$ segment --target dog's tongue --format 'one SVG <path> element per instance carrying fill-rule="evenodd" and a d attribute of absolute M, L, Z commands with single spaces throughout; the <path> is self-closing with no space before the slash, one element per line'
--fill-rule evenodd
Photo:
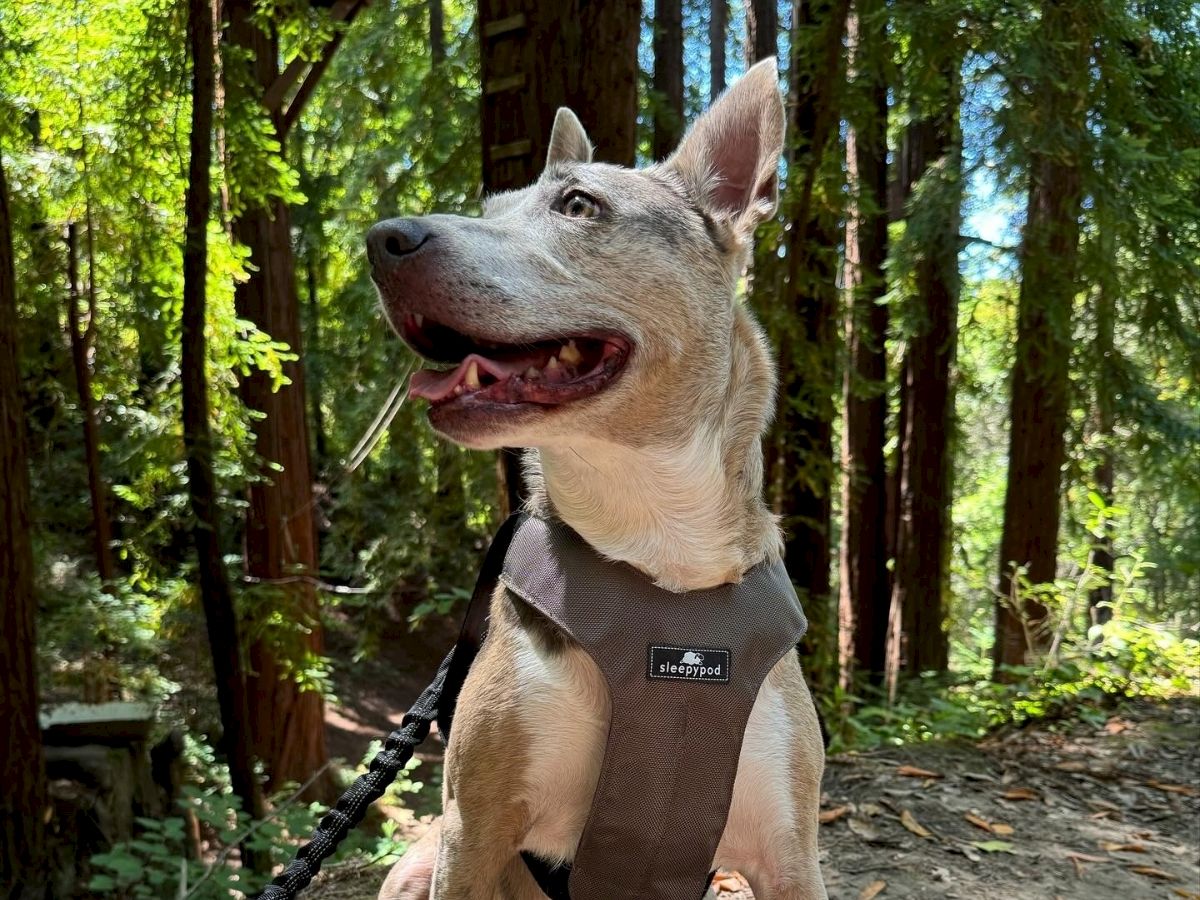
<path fill-rule="evenodd" d="M 457 386 L 465 383 L 466 375 L 472 361 L 476 364 L 480 373 L 488 371 L 498 382 L 523 373 L 531 366 L 539 366 L 544 360 L 545 353 L 532 352 L 495 361 L 473 353 L 464 359 L 457 368 L 446 372 L 419 370 L 411 376 L 408 396 L 422 398 L 435 402 L 448 398 Z"/>

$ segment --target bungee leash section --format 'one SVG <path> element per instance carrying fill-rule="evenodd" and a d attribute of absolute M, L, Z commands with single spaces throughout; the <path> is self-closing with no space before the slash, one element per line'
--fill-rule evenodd
<path fill-rule="evenodd" d="M 319 874 L 322 864 L 333 854 L 352 828 L 360 824 L 371 804 L 380 798 L 410 760 L 414 751 L 428 736 L 435 720 L 444 741 L 448 741 L 457 699 L 483 639 L 491 592 L 497 584 L 507 550 L 520 517 L 512 516 L 501 526 L 487 553 L 468 607 L 458 641 L 441 664 L 433 680 L 405 715 L 400 726 L 387 737 L 383 748 L 370 763 L 368 772 L 357 778 L 319 822 L 311 836 L 282 871 L 258 896 L 258 900 L 293 900 Z"/>
<path fill-rule="evenodd" d="M 424 741 L 430 732 L 431 724 L 436 720 L 446 678 L 455 656 L 453 649 L 441 665 L 435 678 L 404 717 L 401 726 L 387 737 L 384 748 L 371 762 L 367 773 L 359 777 L 320 821 L 310 838 L 283 870 L 259 896 L 260 900 L 293 900 L 319 873 L 322 863 L 333 854 L 352 828 L 361 823 L 371 803 L 380 798 L 412 757 L 414 749 Z"/>

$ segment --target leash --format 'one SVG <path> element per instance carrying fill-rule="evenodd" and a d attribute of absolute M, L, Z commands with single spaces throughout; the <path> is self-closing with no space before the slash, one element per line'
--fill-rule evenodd
<path fill-rule="evenodd" d="M 366 773 L 355 780 L 320 821 L 309 838 L 283 870 L 258 896 L 258 900 L 293 900 L 319 873 L 322 865 L 336 850 L 352 828 L 360 824 L 371 804 L 380 798 L 412 757 L 414 751 L 427 737 L 435 720 L 444 741 L 448 741 L 459 694 L 484 638 L 491 595 L 498 581 L 506 553 L 521 516 L 514 515 L 504 522 L 489 548 L 466 611 L 459 639 L 441 664 L 433 680 L 405 715 L 400 726 L 387 737 L 383 748 L 372 760 Z"/>

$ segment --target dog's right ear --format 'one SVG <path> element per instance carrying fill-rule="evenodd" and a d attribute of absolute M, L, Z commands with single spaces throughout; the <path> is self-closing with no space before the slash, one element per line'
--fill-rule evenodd
<path fill-rule="evenodd" d="M 554 163 L 565 162 L 588 163 L 592 161 L 593 147 L 584 128 L 575 114 L 568 107 L 560 107 L 557 111 L 552 131 L 546 163 L 547 167 Z"/>
<path fill-rule="evenodd" d="M 725 221 L 744 234 L 751 232 L 757 223 L 774 214 L 778 201 L 778 168 L 784 140 L 784 109 L 779 86 L 776 60 L 772 57 L 753 66 L 724 93 L 694 124 L 664 166 L 680 176 L 688 188 L 717 219 Z"/>

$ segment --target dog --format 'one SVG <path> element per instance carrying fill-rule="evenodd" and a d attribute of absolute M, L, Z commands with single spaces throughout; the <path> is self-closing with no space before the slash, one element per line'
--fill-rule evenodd
<path fill-rule="evenodd" d="M 382 221 L 368 233 L 368 254 L 386 316 L 413 351 L 451 370 L 417 372 L 409 395 L 429 400 L 429 423 L 439 434 L 468 448 L 522 447 L 532 513 L 567 524 L 602 556 L 634 566 L 662 588 L 681 592 L 738 581 L 749 568 L 782 555 L 781 529 L 763 499 L 762 439 L 774 407 L 775 366 L 764 334 L 736 294 L 758 223 L 775 213 L 785 114 L 774 59 L 756 64 L 699 118 L 667 160 L 639 170 L 592 162 L 593 148 L 579 119 L 566 108 L 556 114 L 544 173 L 533 186 L 488 198 L 481 219 L 444 215 Z M 389 873 L 380 900 L 532 900 L 543 896 L 519 855 L 526 850 L 554 863 L 570 862 L 584 828 L 603 759 L 610 702 L 600 671 L 583 649 L 513 603 L 503 584 L 492 597 L 489 634 L 463 688 L 445 762 L 444 815 Z M 742 872 L 758 900 L 821 900 L 826 897 L 818 860 L 818 807 L 825 754 L 815 709 L 795 653 L 787 653 L 759 689 L 742 746 L 732 803 L 714 865 Z"/>

